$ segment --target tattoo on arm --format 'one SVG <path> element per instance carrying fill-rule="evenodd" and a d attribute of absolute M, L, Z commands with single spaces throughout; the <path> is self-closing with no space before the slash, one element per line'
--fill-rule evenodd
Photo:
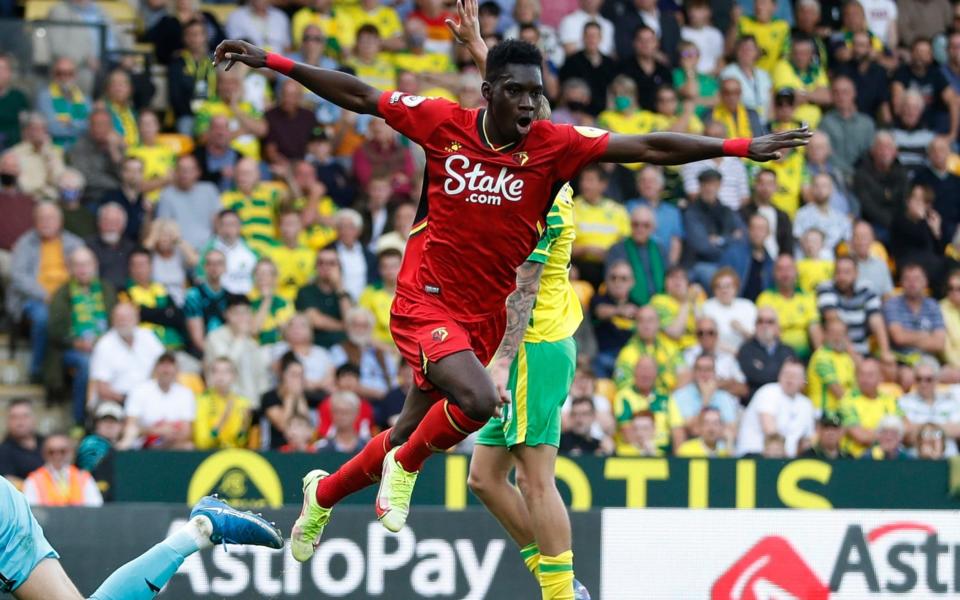
<path fill-rule="evenodd" d="M 540 278 L 544 267 L 542 263 L 526 261 L 517 270 L 516 289 L 506 299 L 507 321 L 504 335 L 497 354 L 499 359 L 512 361 L 516 356 L 529 322 L 530 316 L 539 290 Z"/>

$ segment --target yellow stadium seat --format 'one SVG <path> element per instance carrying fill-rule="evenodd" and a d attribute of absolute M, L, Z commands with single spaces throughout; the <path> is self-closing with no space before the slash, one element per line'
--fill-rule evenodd
<path fill-rule="evenodd" d="M 113 23 L 120 25 L 137 25 L 139 21 L 138 14 L 130 4 L 122 0 L 117 1 L 101 1 L 96 4 L 100 7 Z"/>
<path fill-rule="evenodd" d="M 187 135 L 175 133 L 164 133 L 157 136 L 158 143 L 166 146 L 173 150 L 179 157 L 190 153 L 194 150 L 194 141 L 192 137 Z"/>
<path fill-rule="evenodd" d="M 221 25 L 224 25 L 230 15 L 238 6 L 234 4 L 201 4 L 200 8 L 201 12 L 206 12 L 212 14 Z"/>

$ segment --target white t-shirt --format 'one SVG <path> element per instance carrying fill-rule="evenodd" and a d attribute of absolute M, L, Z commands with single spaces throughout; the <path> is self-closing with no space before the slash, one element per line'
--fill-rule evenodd
<path fill-rule="evenodd" d="M 737 441 L 737 456 L 753 453 L 762 454 L 764 443 L 764 435 L 760 420 L 760 414 L 772 415 L 775 419 L 777 430 L 785 439 L 785 450 L 788 457 L 796 457 L 799 441 L 814 435 L 814 409 L 810 400 L 802 394 L 798 394 L 791 398 L 784 393 L 777 382 L 765 385 L 758 389 L 743 415 Z"/>
<path fill-rule="evenodd" d="M 609 20 L 599 15 L 595 17 L 588 14 L 582 10 L 578 10 L 563 18 L 559 27 L 559 34 L 561 45 L 573 44 L 576 52 L 583 49 L 583 40 L 584 26 L 589 22 L 593 21 L 599 24 L 601 29 L 601 41 L 599 47 L 600 53 L 611 57 L 614 53 L 614 26 Z"/>
<path fill-rule="evenodd" d="M 152 331 L 139 327 L 134 330 L 133 345 L 128 345 L 114 329 L 109 330 L 94 346 L 90 363 L 90 380 L 101 381 L 108 383 L 117 393 L 127 394 L 137 385 L 149 379 L 157 359 L 164 351 L 164 346 Z"/>
<path fill-rule="evenodd" d="M 715 370 L 717 378 L 721 380 L 732 380 L 741 383 L 745 383 L 746 379 L 735 356 L 728 352 L 718 351 L 714 354 L 715 360 Z M 683 352 L 683 358 L 688 367 L 692 368 L 696 360 L 703 352 L 699 344 L 696 344 Z"/>
<path fill-rule="evenodd" d="M 898 17 L 898 11 L 897 4 L 892 0 L 859 0 L 864 9 L 868 29 L 886 45 L 888 45 L 888 35 L 891 22 L 895 23 Z"/>
<path fill-rule="evenodd" d="M 746 339 L 732 328 L 732 323 L 735 319 L 751 334 L 754 330 L 757 312 L 754 303 L 744 298 L 737 298 L 728 306 L 723 305 L 715 298 L 710 298 L 703 305 L 703 316 L 710 317 L 717 323 L 718 333 L 718 341 L 721 345 L 729 347 L 731 352 L 737 351 Z"/>
<path fill-rule="evenodd" d="M 157 383 L 155 379 L 151 379 L 135 387 L 128 396 L 125 403 L 126 416 L 137 418 L 141 427 L 150 428 L 162 422 L 191 422 L 195 420 L 196 409 L 195 398 L 192 391 L 179 383 L 173 383 L 168 391 L 164 393 Z"/>
<path fill-rule="evenodd" d="M 348 249 L 343 243 L 337 243 L 336 249 L 340 263 L 344 290 L 351 296 L 353 302 L 357 302 L 368 281 L 367 264 L 362 244 L 357 241 L 352 249 Z"/>
<path fill-rule="evenodd" d="M 694 44 L 698 49 L 700 54 L 697 66 L 698 73 L 705 74 L 714 74 L 724 52 L 724 37 L 716 27 L 709 26 L 697 29 L 685 25 L 681 30 L 681 38 Z"/>

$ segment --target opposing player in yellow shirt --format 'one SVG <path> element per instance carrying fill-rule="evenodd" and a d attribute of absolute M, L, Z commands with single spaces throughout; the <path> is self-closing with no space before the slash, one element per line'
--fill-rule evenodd
<path fill-rule="evenodd" d="M 568 273 L 576 231 L 573 220 L 572 190 L 568 183 L 558 194 L 546 219 L 546 229 L 538 246 L 518 271 L 516 291 L 507 299 L 508 319 L 503 340 L 492 366 L 493 378 L 501 395 L 510 402 L 504 405 L 501 416 L 493 418 L 478 434 L 470 472 L 470 485 L 474 492 L 518 543 L 525 563 L 539 581 L 543 599 L 573 599 L 574 578 L 569 519 L 555 483 L 554 471 L 560 437 L 560 414 L 574 377 L 576 362 L 576 345 L 572 337 L 583 318 L 582 309 L 570 282 Z M 507 478 L 514 467 L 524 473 L 531 494 L 521 494 Z"/>

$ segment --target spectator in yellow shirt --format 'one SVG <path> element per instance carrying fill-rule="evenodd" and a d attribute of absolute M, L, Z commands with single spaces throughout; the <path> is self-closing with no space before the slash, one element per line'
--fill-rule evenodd
<path fill-rule="evenodd" d="M 394 348 L 394 343 L 389 329 L 390 317 L 390 310 L 396 290 L 396 286 L 402 260 L 402 252 L 393 248 L 387 248 L 379 253 L 377 259 L 381 281 L 377 283 L 366 286 L 358 300 L 358 305 L 367 309 L 374 315 L 375 321 L 373 332 L 373 338 L 375 343 L 388 350 Z"/>
<path fill-rule="evenodd" d="M 837 412 L 842 398 L 856 386 L 856 371 L 854 359 L 849 349 L 850 344 L 845 323 L 838 318 L 830 318 L 824 326 L 824 344 L 814 352 L 810 359 L 807 377 L 808 381 L 807 394 L 813 404 L 815 410 L 819 412 Z"/>
<path fill-rule="evenodd" d="M 344 63 L 353 69 L 356 75 L 366 83 L 383 91 L 394 89 L 397 83 L 396 68 L 387 54 L 382 52 L 383 46 L 380 34 L 375 26 L 371 24 L 367 24 L 360 27 L 357 33 L 357 41 L 354 56 Z"/>
<path fill-rule="evenodd" d="M 286 211 L 279 216 L 280 244 L 269 249 L 268 256 L 276 266 L 278 279 L 277 294 L 289 302 L 293 303 L 300 288 L 304 287 L 313 278 L 315 261 L 313 251 L 301 243 L 302 221 L 300 213 L 293 211 Z"/>
<path fill-rule="evenodd" d="M 403 28 L 398 15 L 394 8 L 385 5 L 379 0 L 360 0 L 356 4 L 349 6 L 344 6 L 342 10 L 343 18 L 342 31 L 337 31 L 337 37 L 343 49 L 352 49 L 355 45 L 359 45 L 360 29 L 368 25 L 372 26 L 377 32 L 387 50 L 396 51 L 403 49 L 404 41 L 402 37 Z"/>
<path fill-rule="evenodd" d="M 952 271 L 948 277 L 946 285 L 946 297 L 940 301 L 939 305 L 944 321 L 946 332 L 946 341 L 944 351 L 945 364 L 954 369 L 960 368 L 960 271 Z"/>
<path fill-rule="evenodd" d="M 802 360 L 810 356 L 813 347 L 819 346 L 822 333 L 820 327 L 820 319 L 815 295 L 799 290 L 797 286 L 797 269 L 793 257 L 787 254 L 780 254 L 775 263 L 773 276 L 775 288 L 761 293 L 756 302 L 757 308 L 770 307 L 776 311 L 781 327 L 783 343 L 792 348 L 798 357 Z"/>
<path fill-rule="evenodd" d="M 243 99 L 243 77 L 236 68 L 230 71 L 218 70 L 216 96 L 203 102 L 198 108 L 195 115 L 194 130 L 199 145 L 205 145 L 212 119 L 217 116 L 225 116 L 228 120 L 232 148 L 243 156 L 256 159 L 260 159 L 260 146 L 259 139 L 267 135 L 267 125 L 261 113 L 250 103 Z"/>
<path fill-rule="evenodd" d="M 704 458 L 729 457 L 730 453 L 723 438 L 724 430 L 720 412 L 716 407 L 706 406 L 701 411 L 699 417 L 699 426 L 700 436 L 684 441 L 676 450 L 676 456 L 688 458 Z"/>
<path fill-rule="evenodd" d="M 142 110 L 138 119 L 140 135 L 140 143 L 127 149 L 127 156 L 138 158 L 143 165 L 143 182 L 141 188 L 147 199 L 153 202 L 157 200 L 161 189 L 172 183 L 172 175 L 176 160 L 176 153 L 168 146 L 157 141 L 157 137 L 160 130 L 160 123 L 156 114 L 150 110 Z"/>
<path fill-rule="evenodd" d="M 430 50 L 425 47 L 427 40 L 427 27 L 423 20 L 417 19 L 408 19 L 404 25 L 406 48 L 405 52 L 397 52 L 392 55 L 393 62 L 397 69 L 418 74 L 421 85 L 426 88 L 433 87 L 438 87 L 451 92 L 457 88 L 459 76 L 449 54 Z"/>
<path fill-rule="evenodd" d="M 776 9 L 776 0 L 754 0 L 754 17 L 741 16 L 738 22 L 739 36 L 753 36 L 761 52 L 761 56 L 757 61 L 757 67 L 771 73 L 780 58 L 786 42 L 790 34 L 790 26 L 786 21 L 774 18 L 774 13 Z"/>
<path fill-rule="evenodd" d="M 603 279 L 603 266 L 607 251 L 615 244 L 630 234 L 630 218 L 624 206 L 603 195 L 609 178 L 600 166 L 590 165 L 581 172 L 579 183 L 580 195 L 574 198 L 575 205 L 574 214 L 576 225 L 577 237 L 573 247 L 573 259 L 579 270 L 582 278 L 597 287 Z"/>
<path fill-rule="evenodd" d="M 635 81 L 627 75 L 618 75 L 611 83 L 609 88 L 611 99 L 608 108 L 599 114 L 597 121 L 598 126 L 616 133 L 636 135 L 645 134 L 653 130 L 656 121 L 654 113 L 637 108 L 637 87 Z M 634 170 L 641 168 L 643 163 L 631 163 L 623 165 Z"/>
<path fill-rule="evenodd" d="M 825 259 L 821 257 L 824 243 L 824 233 L 817 229 L 809 229 L 802 236 L 799 243 L 804 257 L 797 261 L 798 278 L 800 289 L 807 293 L 815 293 L 816 287 L 833 279 L 836 264 L 834 260 Z"/>
<path fill-rule="evenodd" d="M 816 56 L 816 48 L 812 39 L 806 36 L 795 36 L 792 41 L 789 59 L 779 60 L 772 74 L 774 90 L 793 89 L 797 97 L 798 105 L 795 114 L 795 118 L 809 125 L 811 129 L 815 129 L 819 123 L 822 113 L 820 108 L 828 106 L 833 102 L 825 66 L 817 64 L 814 60 Z"/>
<path fill-rule="evenodd" d="M 858 458 L 878 441 L 878 426 L 883 418 L 891 415 L 903 418 L 903 413 L 899 406 L 896 398 L 881 391 L 878 386 L 881 382 L 880 362 L 872 358 L 865 358 L 857 368 L 857 387 L 847 391 L 840 401 L 839 411 L 846 434 L 843 440 L 843 448 L 854 457 Z"/>
<path fill-rule="evenodd" d="M 196 418 L 194 422 L 194 444 L 198 450 L 229 448 L 242 448 L 247 446 L 251 417 L 249 400 L 238 395 L 232 390 L 236 377 L 236 368 L 228 358 L 218 358 L 213 361 L 207 374 L 208 389 L 196 399 Z"/>
<path fill-rule="evenodd" d="M 260 180 L 260 171 L 257 162 L 248 158 L 243 158 L 237 164 L 235 171 L 236 189 L 221 193 L 221 201 L 224 208 L 234 211 L 241 220 L 241 234 L 252 250 L 259 256 L 267 255 L 272 248 L 278 245 L 276 225 L 276 215 L 280 201 L 279 194 L 275 188 L 263 184 Z"/>
<path fill-rule="evenodd" d="M 281 341 L 282 335 L 282 329 L 295 313 L 293 302 L 285 299 L 277 293 L 278 273 L 276 265 L 268 258 L 260 258 L 255 266 L 253 274 L 254 286 L 249 295 L 253 312 L 253 331 L 256 332 L 259 344 L 264 345 L 274 344 Z"/>

